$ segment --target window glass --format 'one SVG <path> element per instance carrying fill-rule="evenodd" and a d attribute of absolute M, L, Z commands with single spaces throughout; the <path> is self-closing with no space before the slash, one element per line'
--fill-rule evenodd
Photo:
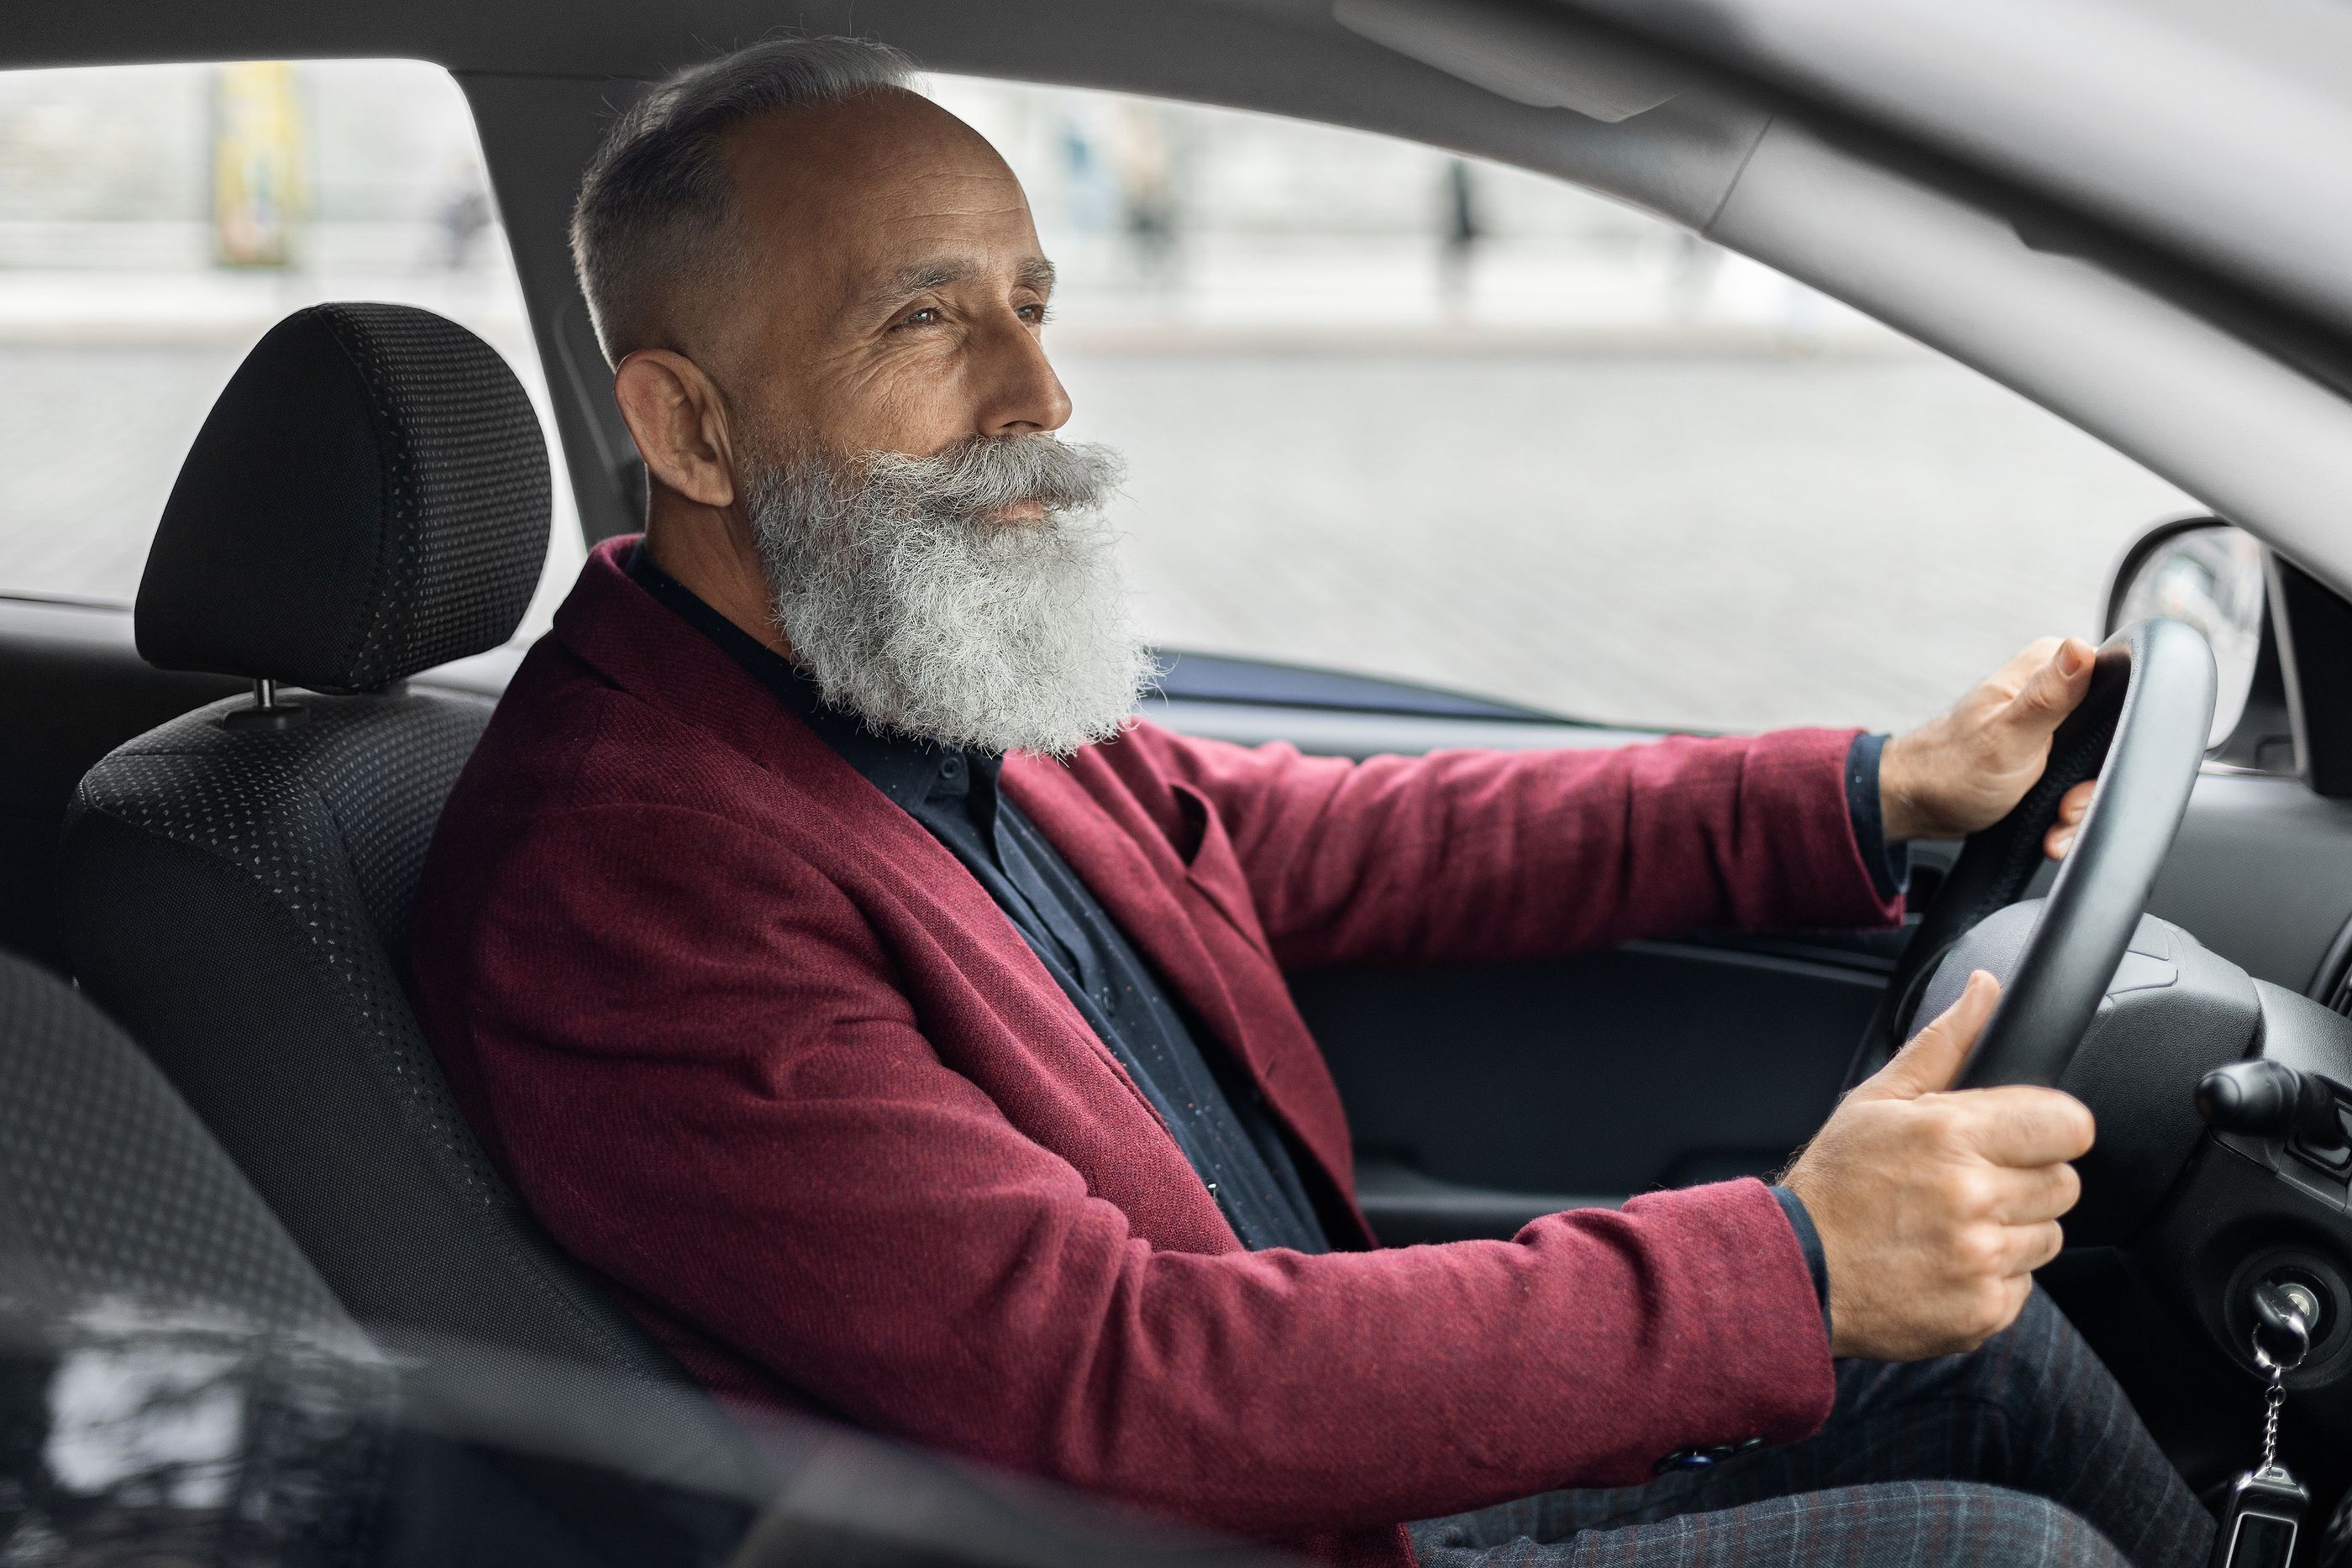
<path fill-rule="evenodd" d="M 465 99 L 446 71 L 412 61 L 344 61 L 112 68 L 0 73 L 0 591 L 127 604 L 134 596 L 147 548 L 184 455 L 216 395 L 253 342 L 288 312 L 324 299 L 380 299 L 426 307 L 472 328 L 506 355 L 546 417 L 546 392 Z M 550 567 L 525 632 L 539 626 L 582 560 L 581 535 L 560 461 Z"/>
<path fill-rule="evenodd" d="M 939 78 L 936 96 L 994 140 L 1023 178 L 1063 280 L 1047 340 L 1077 406 L 1070 434 L 1123 447 L 1131 466 L 1123 517 L 1147 629 L 1164 644 L 1425 680 L 1592 719 L 1726 729 L 1801 722 L 1898 726 L 1927 716 L 2034 635 L 2096 632 L 2105 573 L 2128 538 L 2188 498 L 2105 446 L 1990 382 L 1785 278 L 1648 216 L 1547 178 L 1385 139 L 1249 114 L 1063 89 Z"/>

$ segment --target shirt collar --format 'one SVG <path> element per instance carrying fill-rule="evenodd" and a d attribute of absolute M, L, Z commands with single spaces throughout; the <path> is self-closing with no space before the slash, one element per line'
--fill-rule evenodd
<path fill-rule="evenodd" d="M 767 687 L 785 708 L 796 716 L 896 804 L 911 812 L 934 799 L 944 800 L 979 790 L 982 817 L 992 817 L 1001 757 L 877 731 L 858 717 L 824 701 L 814 681 L 796 664 L 750 635 L 654 562 L 641 542 L 628 550 L 624 569 L 635 583 L 699 632 Z"/>

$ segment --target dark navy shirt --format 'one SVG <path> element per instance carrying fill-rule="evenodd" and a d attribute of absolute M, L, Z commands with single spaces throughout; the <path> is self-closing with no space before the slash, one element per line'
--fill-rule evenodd
<path fill-rule="evenodd" d="M 753 639 L 654 564 L 642 549 L 631 552 L 627 570 L 637 583 L 731 655 L 869 781 L 934 835 L 979 881 L 1150 1102 L 1247 1248 L 1325 1252 L 1332 1248 L 1288 1141 L 1258 1092 L 1222 1045 L 1195 1032 L 1181 1009 L 1080 878 L 998 785 L 1001 757 L 873 732 L 856 717 L 824 704 L 812 682 L 789 661 Z"/>

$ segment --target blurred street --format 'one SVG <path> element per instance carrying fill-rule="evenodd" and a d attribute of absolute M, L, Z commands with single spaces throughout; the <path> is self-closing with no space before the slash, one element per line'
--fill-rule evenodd
<path fill-rule="evenodd" d="M 2008 392 L 1915 350 L 1898 355 L 1812 361 L 1421 356 L 1297 358 L 1272 365 L 1218 359 L 1066 356 L 1063 371 L 1080 408 L 1073 430 L 1121 445 L 1131 458 L 1129 527 L 1146 625 L 1171 645 L 1226 649 L 1423 678 L 1582 717 L 1723 729 L 1806 723 L 1894 727 L 1928 716 L 2036 634 L 2095 632 L 2107 570 L 2131 536 L 2186 497 Z"/>

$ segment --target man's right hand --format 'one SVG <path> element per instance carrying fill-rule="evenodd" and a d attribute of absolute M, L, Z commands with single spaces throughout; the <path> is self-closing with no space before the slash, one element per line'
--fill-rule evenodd
<path fill-rule="evenodd" d="M 1835 1356 L 1907 1362 L 1974 1348 L 2013 1321 L 2028 1297 L 2032 1271 L 2055 1257 L 2063 1242 L 2057 1218 L 2074 1206 L 2081 1187 L 2070 1162 L 2093 1146 L 2094 1119 L 2082 1103 L 2056 1090 L 2019 1085 L 1948 1092 L 1999 999 L 1999 982 L 1979 970 L 1951 1009 L 1917 1034 L 1883 1070 L 1848 1094 L 1792 1166 L 1783 1182 L 1806 1206 L 1825 1250 Z"/>

